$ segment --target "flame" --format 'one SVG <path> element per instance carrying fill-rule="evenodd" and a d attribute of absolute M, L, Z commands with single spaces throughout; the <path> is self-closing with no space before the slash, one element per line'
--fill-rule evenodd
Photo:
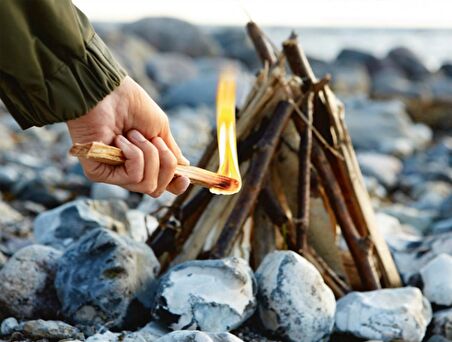
<path fill-rule="evenodd" d="M 217 92 L 217 133 L 219 156 L 219 163 L 218 174 L 232 178 L 238 181 L 228 189 L 211 188 L 210 191 L 216 194 L 233 194 L 238 192 L 241 187 L 241 178 L 237 154 L 236 139 L 235 110 L 235 96 L 236 88 L 234 70 L 227 69 L 220 74 Z"/>

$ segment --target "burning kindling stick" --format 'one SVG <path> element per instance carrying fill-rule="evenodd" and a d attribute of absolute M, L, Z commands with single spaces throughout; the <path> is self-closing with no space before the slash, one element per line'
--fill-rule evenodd
<path fill-rule="evenodd" d="M 176 168 L 175 174 L 179 176 L 185 176 L 190 179 L 191 183 L 220 191 L 229 191 L 237 188 L 241 185 L 238 180 L 212 172 L 207 170 L 192 166 L 178 165 Z M 77 157 L 85 158 L 107 164 L 112 165 L 120 165 L 125 163 L 125 158 L 121 150 L 116 147 L 107 145 L 100 142 L 89 142 L 91 143 L 79 144 L 74 144 L 69 153 Z"/>
<path fill-rule="evenodd" d="M 217 173 L 212 172 L 198 167 L 179 165 L 176 168 L 175 175 L 188 177 L 192 183 L 209 188 L 212 193 L 219 194 L 233 194 L 239 191 L 241 187 L 241 178 L 237 154 L 236 141 L 235 114 L 235 81 L 233 71 L 228 69 L 221 74 L 218 86 L 217 99 L 217 127 L 219 158 L 219 167 Z M 111 165 L 122 165 L 126 160 L 122 152 L 119 148 L 107 145 L 100 142 L 91 142 L 83 144 L 76 144 L 71 148 L 70 153 L 75 156 L 92 160 Z"/>

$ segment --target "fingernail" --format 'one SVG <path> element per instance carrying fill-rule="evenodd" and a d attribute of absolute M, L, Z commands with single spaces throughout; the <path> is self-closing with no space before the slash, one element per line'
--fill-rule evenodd
<path fill-rule="evenodd" d="M 120 135 L 118 137 L 118 144 L 120 149 L 124 151 L 122 152 L 126 152 L 130 149 L 129 145 L 130 143 L 124 136 Z"/>
<path fill-rule="evenodd" d="M 179 182 L 181 182 L 182 192 L 185 192 L 186 191 L 190 184 L 190 182 L 189 178 L 188 178 L 184 176 L 181 177 L 182 180 Z"/>
<path fill-rule="evenodd" d="M 183 160 L 184 165 L 190 165 L 190 161 L 186 158 L 183 156 L 181 156 L 182 162 Z"/>
<path fill-rule="evenodd" d="M 147 140 L 140 132 L 136 130 L 131 130 L 129 134 L 130 138 L 136 142 L 141 143 L 145 142 Z"/>
<path fill-rule="evenodd" d="M 164 151 L 168 151 L 169 149 L 165 143 L 162 138 L 158 137 L 155 137 L 152 139 L 152 143 L 155 145 L 157 145 L 158 149 Z"/>

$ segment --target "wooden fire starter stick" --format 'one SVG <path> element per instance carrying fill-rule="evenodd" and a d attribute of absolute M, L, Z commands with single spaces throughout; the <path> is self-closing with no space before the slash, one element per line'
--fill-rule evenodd
<path fill-rule="evenodd" d="M 126 160 L 121 150 L 116 147 L 107 145 L 100 142 L 89 142 L 91 143 L 77 144 L 79 143 L 73 145 L 69 152 L 73 156 L 84 158 L 111 165 L 119 165 L 124 164 Z M 198 167 L 181 165 L 177 165 L 175 175 L 188 177 L 191 183 L 208 188 L 215 188 L 225 190 L 233 188 L 239 185 L 237 180 L 232 178 L 221 175 Z"/>

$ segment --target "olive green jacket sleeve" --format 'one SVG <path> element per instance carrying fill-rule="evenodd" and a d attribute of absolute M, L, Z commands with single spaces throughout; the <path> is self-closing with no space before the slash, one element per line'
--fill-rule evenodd
<path fill-rule="evenodd" d="M 86 17 L 68 0 L 0 0 L 0 97 L 21 127 L 40 126 L 51 123 L 65 121 L 82 116 L 119 85 L 125 74 L 123 70 L 111 55 L 108 49 L 96 33 Z"/>

